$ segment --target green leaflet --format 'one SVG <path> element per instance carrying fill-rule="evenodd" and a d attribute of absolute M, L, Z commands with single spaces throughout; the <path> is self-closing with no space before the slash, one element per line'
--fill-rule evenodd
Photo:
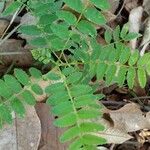
<path fill-rule="evenodd" d="M 135 68 L 132 67 L 128 69 L 127 76 L 127 82 L 130 89 L 132 89 L 134 85 L 136 74 Z"/>
<path fill-rule="evenodd" d="M 5 121 L 10 124 L 12 123 L 12 117 L 10 109 L 6 106 L 6 105 L 2 104 L 0 106 L 0 118 L 1 118 Z"/>
<path fill-rule="evenodd" d="M 78 24 L 77 27 L 79 31 L 84 33 L 93 37 L 96 37 L 97 33 L 97 32 L 94 26 L 89 22 L 85 20 L 81 20 Z"/>
<path fill-rule="evenodd" d="M 118 26 L 114 29 L 113 33 L 113 37 L 115 41 L 118 41 L 120 38 L 120 26 Z"/>
<path fill-rule="evenodd" d="M 60 10 L 62 11 L 59 11 L 55 14 L 57 15 L 59 19 L 64 20 L 70 25 L 74 25 L 76 23 L 77 19 L 74 14 L 73 14 L 68 11 Z"/>
<path fill-rule="evenodd" d="M 65 91 L 59 91 L 59 92 L 54 94 L 47 99 L 47 104 L 54 106 L 66 101 L 67 100 L 69 99 L 69 96 L 67 92 Z"/>
<path fill-rule="evenodd" d="M 91 145 L 105 144 L 108 142 L 104 139 L 104 138 L 93 135 L 87 134 L 88 135 L 84 135 L 82 139 L 84 144 Z"/>
<path fill-rule="evenodd" d="M 110 41 L 111 43 L 112 37 L 111 31 L 107 30 L 106 30 L 104 34 L 105 40 L 109 45 Z"/>
<path fill-rule="evenodd" d="M 83 3 L 80 1 L 82 0 L 63 0 L 68 6 L 78 12 L 82 12 L 83 8 L 84 10 Z"/>
<path fill-rule="evenodd" d="M 72 103 L 69 101 L 64 101 L 66 102 L 61 102 L 61 103 L 57 105 L 52 108 L 52 111 L 55 115 L 60 116 L 64 115 L 69 114 L 69 113 L 74 111 L 73 108 Z"/>
<path fill-rule="evenodd" d="M 145 56 L 140 57 L 137 63 L 137 66 L 140 67 L 144 67 L 147 63 L 148 61 L 149 63 L 150 57 L 150 53 L 146 53 L 146 54 L 143 55 Z"/>
<path fill-rule="evenodd" d="M 12 14 L 16 12 L 14 11 L 17 11 L 21 6 L 23 4 L 17 1 L 15 1 L 11 3 L 5 10 L 2 14 L 3 16 L 7 16 Z"/>
<path fill-rule="evenodd" d="M 123 38 L 125 41 L 129 41 L 133 39 L 138 38 L 142 35 L 138 33 L 131 33 L 133 32 L 129 33 Z"/>
<path fill-rule="evenodd" d="M 9 87 L 8 87 L 4 81 L 0 79 L 0 96 L 1 96 L 6 99 L 9 99 L 13 94 Z"/>
<path fill-rule="evenodd" d="M 93 8 L 87 8 L 85 12 L 83 13 L 86 18 L 90 21 L 96 24 L 100 24 L 99 25 L 107 23 L 106 22 L 106 21 L 104 17 L 101 13 L 102 12 L 99 12 L 96 8 L 92 7 Z"/>
<path fill-rule="evenodd" d="M 87 109 L 82 109 L 78 111 L 78 115 L 80 119 L 89 119 L 96 118 L 100 116 L 100 111 L 95 109 L 89 108 Z"/>
<path fill-rule="evenodd" d="M 71 113 L 57 119 L 53 122 L 55 126 L 60 127 L 68 127 L 76 124 L 77 121 L 76 114 L 75 114 L 71 112 Z"/>
<path fill-rule="evenodd" d="M 32 93 L 28 90 L 25 90 L 25 92 L 24 90 L 22 94 L 21 92 L 21 95 L 23 99 L 27 104 L 31 105 L 35 105 L 36 104 L 36 100 Z"/>
<path fill-rule="evenodd" d="M 97 71 L 96 75 L 98 80 L 102 80 L 104 76 L 107 69 L 108 65 L 104 63 L 101 63 L 97 65 Z"/>
<path fill-rule="evenodd" d="M 43 89 L 37 84 L 33 84 L 31 87 L 32 91 L 36 94 L 38 95 L 42 95 L 43 93 Z"/>
<path fill-rule="evenodd" d="M 19 99 L 16 98 L 11 101 L 11 106 L 15 113 L 16 112 L 20 117 L 24 117 L 25 111 L 25 109 L 22 103 Z"/>
<path fill-rule="evenodd" d="M 33 75 L 33 77 L 38 79 L 42 78 L 42 74 L 41 71 L 35 68 L 31 67 L 29 70 L 29 71 L 32 77 Z"/>
<path fill-rule="evenodd" d="M 55 50 L 53 51 L 58 51 L 64 49 L 68 47 L 68 46 L 67 44 L 65 48 L 64 45 L 65 47 L 64 43 L 65 41 L 64 40 L 57 37 L 58 38 L 54 38 L 50 40 L 52 48 Z"/>
<path fill-rule="evenodd" d="M 75 72 L 73 73 L 67 77 L 67 83 L 75 84 L 76 83 L 81 79 L 82 75 L 82 73 L 80 72 Z"/>
<path fill-rule="evenodd" d="M 6 84 L 13 92 L 18 93 L 22 90 L 21 84 L 15 79 L 17 78 L 15 78 L 11 75 L 5 75 L 4 78 Z"/>
<path fill-rule="evenodd" d="M 44 76 L 46 79 L 51 80 L 60 80 L 61 78 L 59 74 L 58 76 L 58 74 L 51 71 L 49 72 L 45 75 Z"/>
<path fill-rule="evenodd" d="M 51 27 L 51 29 L 55 35 L 56 35 L 60 38 L 63 39 L 67 39 L 69 37 L 70 33 L 68 29 L 68 28 L 69 27 L 64 24 L 52 24 Z"/>
<path fill-rule="evenodd" d="M 90 0 L 95 6 L 103 10 L 106 10 L 110 8 L 110 4 L 108 0 L 99 0 L 101 1 L 97 0 Z"/>
<path fill-rule="evenodd" d="M 148 61 L 148 63 L 146 65 L 146 70 L 148 75 L 150 75 L 150 61 Z"/>
<path fill-rule="evenodd" d="M 119 61 L 121 64 L 124 64 L 129 60 L 131 53 L 129 48 L 124 48 L 126 49 L 123 49 L 120 56 Z"/>
<path fill-rule="evenodd" d="M 26 73 L 26 72 L 20 69 L 14 69 L 14 72 L 15 76 L 21 84 L 26 85 L 30 84 L 30 79 Z"/>
<path fill-rule="evenodd" d="M 33 38 L 33 39 L 29 41 L 29 44 L 36 47 L 40 48 L 41 47 L 45 47 L 47 44 L 46 40 L 44 39 L 46 38 L 38 37 L 37 38 Z"/>
<path fill-rule="evenodd" d="M 137 72 L 138 76 L 138 80 L 141 87 L 144 88 L 146 84 L 147 78 L 146 77 L 146 73 L 144 68 L 140 67 L 141 68 L 138 68 Z"/>
<path fill-rule="evenodd" d="M 120 68 L 118 74 L 116 78 L 117 78 L 117 82 L 120 87 L 123 86 L 124 82 L 126 78 L 127 68 L 123 66 L 123 67 Z"/>
<path fill-rule="evenodd" d="M 41 31 L 36 25 L 22 25 L 19 29 L 18 31 L 22 33 L 23 34 L 33 36 L 40 36 L 42 32 Z"/>
<path fill-rule="evenodd" d="M 105 75 L 106 79 L 106 84 L 109 85 L 111 84 L 115 75 L 117 69 L 115 65 L 110 65 L 107 70 L 106 73 L 106 77 Z"/>
<path fill-rule="evenodd" d="M 137 49 L 136 52 L 135 50 L 133 54 L 131 54 L 131 55 L 129 59 L 128 65 L 129 64 L 131 66 L 135 65 L 137 62 L 139 58 L 139 51 Z"/>
<path fill-rule="evenodd" d="M 81 95 L 86 94 L 92 91 L 92 88 L 90 86 L 81 84 L 82 85 L 76 85 L 71 88 L 70 89 L 71 95 L 74 96 L 80 96 L 81 94 L 83 94 Z"/>
<path fill-rule="evenodd" d="M 81 148 L 82 144 L 83 146 L 81 139 L 78 138 L 72 142 L 69 146 L 68 150 L 79 150 L 77 149 Z"/>
<path fill-rule="evenodd" d="M 53 94 L 58 92 L 56 91 L 65 91 L 65 87 L 63 83 L 54 83 L 56 84 L 51 84 L 45 88 L 45 92 L 48 94 Z"/>
<path fill-rule="evenodd" d="M 80 130 L 84 133 L 89 132 L 93 132 L 102 131 L 106 128 L 102 125 L 97 123 L 91 122 L 84 122 L 80 124 L 81 129 Z"/>
<path fill-rule="evenodd" d="M 39 21 L 38 23 L 40 23 L 38 24 L 44 26 L 52 24 L 58 17 L 56 15 L 52 14 L 42 14 L 44 15 L 40 16 Z"/>
<path fill-rule="evenodd" d="M 127 22 L 123 27 L 121 31 L 120 36 L 122 38 L 124 38 L 128 32 L 129 28 L 129 24 Z"/>
<path fill-rule="evenodd" d="M 65 142 L 70 140 L 74 138 L 80 134 L 80 130 L 77 126 L 73 126 L 75 127 L 72 127 L 66 131 L 61 135 L 60 140 L 61 142 Z"/>

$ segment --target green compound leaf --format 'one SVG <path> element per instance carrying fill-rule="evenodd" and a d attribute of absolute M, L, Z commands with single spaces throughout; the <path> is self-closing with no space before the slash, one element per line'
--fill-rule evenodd
<path fill-rule="evenodd" d="M 83 4 L 81 0 L 63 0 L 67 5 L 68 6 L 78 12 L 82 12 L 83 8 L 84 10 Z"/>
<path fill-rule="evenodd" d="M 21 84 L 26 85 L 30 84 L 30 79 L 28 75 L 27 76 L 26 72 L 20 69 L 14 69 L 14 72 L 15 76 Z"/>
<path fill-rule="evenodd" d="M 106 22 L 106 21 L 104 17 L 101 13 L 102 12 L 100 12 L 95 8 L 87 8 L 85 12 L 84 11 L 84 16 L 90 21 L 96 24 L 100 24 L 99 25 L 107 23 Z"/>

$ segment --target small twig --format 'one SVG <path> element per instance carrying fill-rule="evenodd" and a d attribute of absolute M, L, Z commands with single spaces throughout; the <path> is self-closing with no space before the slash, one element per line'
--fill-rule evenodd
<path fill-rule="evenodd" d="M 116 18 L 119 16 L 123 9 L 125 4 L 126 0 L 124 0 L 122 6 L 116 16 Z"/>

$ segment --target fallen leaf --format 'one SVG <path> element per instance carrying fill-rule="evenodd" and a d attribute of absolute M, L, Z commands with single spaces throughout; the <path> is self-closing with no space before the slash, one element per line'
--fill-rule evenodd
<path fill-rule="evenodd" d="M 109 110 L 107 110 L 109 115 L 111 116 L 109 117 L 113 120 L 114 128 L 115 128 L 126 131 L 126 132 L 130 132 L 137 131 L 143 129 L 150 129 L 150 113 L 148 113 L 144 115 L 144 114 L 140 109 L 140 108 L 137 104 L 133 103 L 128 103 L 130 104 L 127 104 L 118 110 L 113 111 Z"/>
<path fill-rule="evenodd" d="M 41 126 L 40 121 L 36 113 L 35 108 L 30 106 L 26 106 L 26 114 L 24 119 L 15 117 L 15 119 L 13 125 L 10 126 L 6 125 L 0 133 L 0 150 L 37 150 L 40 141 L 41 133 Z"/>

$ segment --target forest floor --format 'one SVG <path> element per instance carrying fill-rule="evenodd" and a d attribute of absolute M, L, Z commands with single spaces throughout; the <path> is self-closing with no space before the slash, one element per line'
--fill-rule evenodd
<path fill-rule="evenodd" d="M 113 126 L 120 128 L 119 132 L 113 129 L 109 132 L 113 134 L 107 138 L 112 138 L 119 141 L 124 142 L 121 144 L 110 144 L 102 146 L 98 146 L 100 150 L 150 150 L 150 89 L 149 91 L 150 84 L 148 83 L 145 89 L 140 88 L 139 85 L 135 85 L 134 89 L 130 91 L 125 84 L 124 87 L 120 88 L 115 84 L 108 87 L 104 87 L 102 82 L 97 92 L 102 92 L 107 96 L 101 101 L 106 108 L 105 111 L 105 117 L 111 120 Z M 21 120 L 18 118 L 15 119 L 13 127 L 7 126 L 5 128 L 0 134 L 0 150 L 17 150 L 17 147 L 29 147 L 22 150 L 37 150 L 66 150 L 66 145 L 59 144 L 58 138 L 62 131 L 51 124 L 54 119 L 49 112 L 50 112 L 49 107 L 45 103 L 45 101 L 41 101 L 37 103 L 35 109 L 27 108 L 27 115 L 25 119 Z M 108 21 L 107 25 L 114 29 L 118 25 L 122 26 L 129 21 L 130 28 L 129 30 L 133 32 L 137 32 L 149 38 L 148 41 L 150 41 L 150 0 L 110 0 L 111 5 L 111 9 L 104 14 L 107 16 Z M 27 69 L 32 66 L 36 67 L 42 70 L 42 72 L 46 72 L 49 68 L 49 66 L 46 66 L 34 61 L 30 52 L 31 48 L 25 41 L 26 37 L 19 36 L 15 31 L 10 37 L 5 40 L 2 44 L 0 42 L 0 73 L 1 77 L 5 74 L 12 73 L 14 68 L 18 67 L 19 68 Z M 21 22 L 27 22 L 33 19 L 25 12 L 23 12 L 12 21 L 12 16 L 5 18 L 0 18 L 0 29 L 1 41 L 7 35 Z M 127 44 L 133 49 L 137 48 L 141 53 L 146 52 L 150 50 L 150 44 L 144 45 L 140 43 L 144 43 L 143 39 L 136 39 L 128 43 Z M 105 45 L 104 34 L 104 29 L 100 27 L 97 27 L 98 35 L 97 39 L 100 44 Z M 0 13 L 3 9 L 3 2 L 0 2 Z"/>

